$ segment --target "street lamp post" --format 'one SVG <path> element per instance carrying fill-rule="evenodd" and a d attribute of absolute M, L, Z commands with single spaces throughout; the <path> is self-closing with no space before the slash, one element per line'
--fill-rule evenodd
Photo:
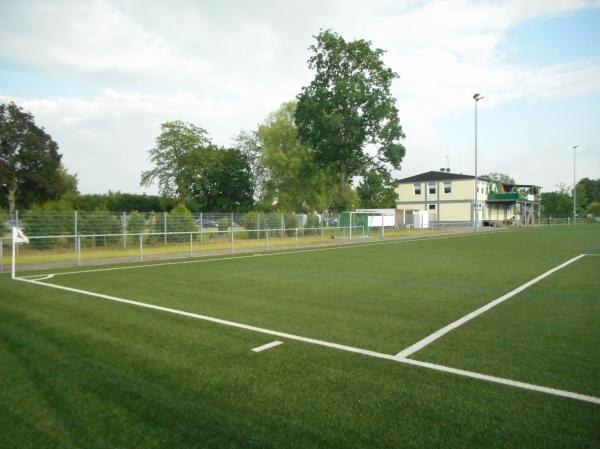
<path fill-rule="evenodd" d="M 576 146 L 573 146 L 573 224 L 576 224 L 576 150 L 578 149 L 578 145 L 574 145 Z"/>
<path fill-rule="evenodd" d="M 477 137 L 477 106 L 479 101 L 484 98 L 484 97 L 477 93 L 472 96 L 475 102 L 475 159 L 475 178 L 474 189 L 473 212 L 473 220 L 474 232 L 477 232 L 478 224 L 478 176 L 477 153 L 477 146 L 478 142 Z"/>

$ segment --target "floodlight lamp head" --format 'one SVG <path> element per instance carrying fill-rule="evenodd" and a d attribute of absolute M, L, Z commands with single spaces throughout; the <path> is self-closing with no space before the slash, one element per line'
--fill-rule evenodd
<path fill-rule="evenodd" d="M 574 150 L 578 149 L 578 145 L 574 145 L 576 146 L 573 146 L 573 150 Z"/>
<path fill-rule="evenodd" d="M 483 96 L 482 96 L 478 93 L 477 93 L 473 95 L 473 98 L 476 102 L 484 98 Z"/>

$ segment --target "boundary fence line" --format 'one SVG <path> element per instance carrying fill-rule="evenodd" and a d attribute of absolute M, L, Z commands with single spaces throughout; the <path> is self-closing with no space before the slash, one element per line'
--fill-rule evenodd
<path fill-rule="evenodd" d="M 256 230 L 198 231 L 162 232 L 146 232 L 131 234 L 116 233 L 110 234 L 78 234 L 35 236 L 29 236 L 30 244 L 13 243 L 11 238 L 0 238 L 0 272 L 5 270 L 2 240 L 11 242 L 11 247 L 15 245 L 14 258 L 10 258 L 10 270 L 14 276 L 19 259 L 46 257 L 46 261 L 24 262 L 24 266 L 44 268 L 48 266 L 83 266 L 83 256 L 86 252 L 92 255 L 91 263 L 106 264 L 136 260 L 140 262 L 165 258 L 175 258 L 194 257 L 211 254 L 232 254 L 236 252 L 263 251 L 286 248 L 298 248 L 302 246 L 322 246 L 331 242 L 364 241 L 370 236 L 363 226 L 339 227 L 300 228 L 272 228 Z M 128 248 L 122 248 L 117 240 L 129 238 L 131 243 Z M 169 251 L 147 254 L 148 249 L 165 248 Z M 51 249 L 44 249 L 44 240 L 52 241 Z M 97 239 L 101 239 L 106 243 L 97 245 Z M 22 247 L 21 255 L 15 250 Z M 113 254 L 102 254 L 106 250 Z M 239 242 L 245 243 L 236 247 Z"/>

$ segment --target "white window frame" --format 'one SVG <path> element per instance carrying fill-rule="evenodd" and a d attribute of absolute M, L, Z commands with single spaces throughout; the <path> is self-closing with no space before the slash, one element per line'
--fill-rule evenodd
<path fill-rule="evenodd" d="M 449 194 L 452 193 L 452 182 L 450 181 L 445 181 L 444 184 L 444 192 L 445 194 Z M 448 190 L 448 191 L 445 190 L 449 189 Z"/>
<path fill-rule="evenodd" d="M 427 184 L 428 194 L 433 195 L 435 195 L 437 192 L 437 183 L 435 182 L 428 182 Z M 433 191 L 433 192 L 431 191 L 432 189 Z"/>
<path fill-rule="evenodd" d="M 414 195 L 421 195 L 422 193 L 422 183 L 415 183 L 413 184 L 414 190 Z"/>
<path fill-rule="evenodd" d="M 435 204 L 428 204 L 427 206 L 427 210 L 430 211 L 437 211 L 437 205 Z"/>

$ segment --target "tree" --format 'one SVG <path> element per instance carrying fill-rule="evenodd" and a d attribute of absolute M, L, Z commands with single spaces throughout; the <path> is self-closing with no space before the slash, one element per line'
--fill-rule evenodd
<path fill-rule="evenodd" d="M 152 169 L 142 173 L 141 184 L 146 187 L 157 181 L 161 193 L 165 196 L 177 195 L 180 200 L 193 199 L 198 208 L 214 211 L 243 211 L 251 207 L 253 194 L 252 175 L 249 157 L 239 150 L 217 147 L 209 139 L 205 130 L 192 124 L 177 121 L 161 124 L 161 133 L 156 140 L 156 146 L 150 150 L 150 158 L 154 165 Z"/>
<path fill-rule="evenodd" d="M 310 47 L 313 53 L 308 62 L 309 68 L 315 70 L 315 76 L 310 85 L 304 87 L 298 97 L 298 104 L 295 116 L 301 141 L 310 145 L 315 162 L 322 167 L 333 170 L 338 179 L 338 208 L 344 207 L 343 197 L 352 178 L 373 167 L 383 168 L 386 163 L 399 170 L 405 151 L 401 141 L 405 136 L 401 127 L 394 99 L 390 92 L 391 82 L 399 76 L 383 64 L 382 58 L 384 51 L 380 49 L 372 49 L 370 41 L 360 40 L 347 42 L 339 35 L 327 29 L 315 37 L 317 42 Z M 364 149 L 368 145 L 373 147 L 374 155 L 367 154 Z"/>
<path fill-rule="evenodd" d="M 151 162 L 155 165 L 152 169 L 143 172 L 141 178 L 141 186 L 149 186 L 157 182 L 161 194 L 165 196 L 174 196 L 185 197 L 187 193 L 187 173 L 193 164 L 193 159 L 199 149 L 208 147 L 212 145 L 205 130 L 192 124 L 179 121 L 162 123 L 161 132 L 156 140 L 155 147 L 149 151 Z"/>
<path fill-rule="evenodd" d="M 27 207 L 34 203 L 41 203 L 47 200 L 57 199 L 65 193 L 60 187 L 66 173 L 61 167 L 61 156 L 58 151 L 58 145 L 44 129 L 37 126 L 32 115 L 11 102 L 7 105 L 0 103 L 0 192 L 4 195 L 11 214 L 15 211 L 17 204 Z"/>
<path fill-rule="evenodd" d="M 491 181 L 497 182 L 500 182 L 508 184 L 515 184 L 515 182 L 514 178 L 507 174 L 498 172 L 492 172 L 486 175 Z"/>
<path fill-rule="evenodd" d="M 357 188 L 357 192 L 359 196 L 361 208 L 395 208 L 398 195 L 395 190 L 398 185 L 397 180 L 392 179 L 391 175 L 386 171 L 370 170 L 364 175 L 363 179 Z"/>
<path fill-rule="evenodd" d="M 291 211 L 305 211 L 324 210 L 328 208 L 332 201 L 332 193 L 335 183 L 330 175 L 315 164 L 309 147 L 299 140 L 294 118 L 296 107 L 296 102 L 288 102 L 281 105 L 277 111 L 269 115 L 266 121 L 258 128 L 257 135 L 262 152 L 260 163 L 266 175 L 263 179 L 262 198 L 272 203 L 276 201 L 278 208 Z"/>
<path fill-rule="evenodd" d="M 577 196 L 577 203 L 581 208 L 586 209 L 589 204 L 595 202 L 600 202 L 600 179 L 594 180 L 587 178 L 582 178 L 577 184 L 576 190 Z"/>
<path fill-rule="evenodd" d="M 573 212 L 573 204 L 572 197 L 568 194 L 559 190 L 558 192 L 545 192 L 541 194 L 541 207 L 544 215 L 547 216 L 559 217 L 571 215 Z"/>
<path fill-rule="evenodd" d="M 254 198 L 256 199 L 260 198 L 262 194 L 262 190 L 268 176 L 267 171 L 261 163 L 262 146 L 256 131 L 250 131 L 242 130 L 238 135 L 234 137 L 235 145 L 234 147 L 247 157 L 250 165 L 252 176 L 252 189 L 254 193 Z"/>
<path fill-rule="evenodd" d="M 211 146 L 201 148 L 195 152 L 190 165 L 185 168 L 183 175 L 185 180 L 187 193 L 196 200 L 202 210 L 222 212 L 235 211 L 247 211 L 253 205 L 253 178 L 248 157 L 236 149 L 222 148 Z"/>
<path fill-rule="evenodd" d="M 587 213 L 592 215 L 595 217 L 599 217 L 600 215 L 600 202 L 592 202 L 587 205 L 586 211 Z"/>

